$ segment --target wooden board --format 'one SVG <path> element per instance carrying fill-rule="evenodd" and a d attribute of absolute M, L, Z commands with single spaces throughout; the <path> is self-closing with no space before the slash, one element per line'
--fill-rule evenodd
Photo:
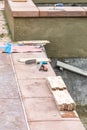
<path fill-rule="evenodd" d="M 60 61 L 57 61 L 57 66 L 61 67 L 68 70 L 76 73 L 84 76 L 87 76 L 87 71 L 81 69 L 77 67 L 64 63 Z"/>
<path fill-rule="evenodd" d="M 50 62 L 50 59 L 48 58 L 22 58 L 17 60 L 20 62 L 25 63 L 26 61 L 36 59 L 36 62 L 42 62 L 43 61 Z"/>
<path fill-rule="evenodd" d="M 14 2 L 26 2 L 28 0 L 11 0 Z"/>
<path fill-rule="evenodd" d="M 60 111 L 71 111 L 76 109 L 76 104 L 72 98 L 67 90 L 66 89 L 61 91 L 60 90 L 52 91 L 55 101 Z"/>
<path fill-rule="evenodd" d="M 20 41 L 16 42 L 16 43 L 28 45 L 31 44 L 29 45 L 34 44 L 32 45 L 37 44 L 41 44 L 46 45 L 44 44 L 51 43 L 47 40 L 32 40 L 30 41 Z"/>
<path fill-rule="evenodd" d="M 60 90 L 66 89 L 67 88 L 61 76 L 56 76 L 52 77 L 47 77 L 46 79 L 50 88 L 53 90 L 59 89 Z"/>

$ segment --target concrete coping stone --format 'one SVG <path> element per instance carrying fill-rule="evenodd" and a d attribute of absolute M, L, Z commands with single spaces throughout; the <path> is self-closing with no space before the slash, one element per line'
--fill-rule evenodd
<path fill-rule="evenodd" d="M 81 7 L 68 7 L 70 6 L 66 7 L 55 7 L 51 6 L 53 7 L 38 7 L 40 11 L 40 17 L 44 17 L 42 16 L 48 17 L 52 17 L 50 16 L 57 17 L 55 16 L 64 17 L 62 16 L 67 17 L 74 17 L 85 16 L 86 14 L 85 10 Z"/>
<path fill-rule="evenodd" d="M 39 12 L 37 7 L 36 6 L 32 1 L 33 0 L 27 0 L 27 2 L 14 2 L 11 0 L 7 0 L 9 5 L 12 12 L 13 17 L 38 17 L 39 16 Z"/>
<path fill-rule="evenodd" d="M 38 7 L 34 4 L 32 0 L 27 0 L 27 2 L 14 2 L 11 0 L 7 0 L 12 12 L 13 17 L 83 17 L 87 16 L 87 7 L 71 7 L 67 6 L 57 7 L 52 6 L 48 7 L 50 6 L 44 7 Z"/>

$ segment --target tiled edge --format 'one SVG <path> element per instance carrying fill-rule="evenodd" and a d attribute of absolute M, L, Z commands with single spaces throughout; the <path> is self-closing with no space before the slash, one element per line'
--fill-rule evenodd
<path fill-rule="evenodd" d="M 38 7 L 38 8 L 40 12 L 40 17 L 85 17 L 86 15 L 86 11 L 81 7 Z"/>
<path fill-rule="evenodd" d="M 15 17 L 86 17 L 87 15 L 87 7 L 52 7 L 54 6 L 50 7 L 38 7 L 34 4 L 32 0 L 28 0 L 27 2 L 12 2 L 12 0 L 7 0 L 9 5 L 12 12 L 12 16 Z"/>
<path fill-rule="evenodd" d="M 51 130 L 55 129 L 56 130 L 71 130 L 71 129 L 75 130 L 79 129 L 77 130 L 85 130 L 84 127 L 80 121 L 51 121 L 47 122 L 43 121 L 45 122 L 29 122 L 30 126 L 30 129 L 35 130 Z"/>
<path fill-rule="evenodd" d="M 35 4 L 34 4 L 32 0 L 28 0 L 27 2 L 12 2 L 12 0 L 7 0 L 7 1 L 12 12 L 12 16 L 15 17 L 38 17 L 39 15 L 39 11 Z"/>

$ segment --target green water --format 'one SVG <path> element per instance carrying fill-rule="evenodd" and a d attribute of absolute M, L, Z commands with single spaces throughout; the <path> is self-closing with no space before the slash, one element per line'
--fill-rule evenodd
<path fill-rule="evenodd" d="M 87 105 L 83 106 L 77 106 L 77 112 L 83 124 L 86 129 L 87 130 Z"/>

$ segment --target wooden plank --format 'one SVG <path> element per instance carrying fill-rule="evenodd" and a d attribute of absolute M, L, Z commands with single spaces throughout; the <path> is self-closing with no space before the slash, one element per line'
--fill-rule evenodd
<path fill-rule="evenodd" d="M 18 61 L 24 63 L 29 60 L 33 60 L 36 59 L 36 62 L 42 62 L 43 61 L 50 62 L 50 59 L 48 58 L 20 58 L 22 59 L 18 59 Z"/>
<path fill-rule="evenodd" d="M 62 90 L 67 88 L 61 76 L 55 76 L 53 77 L 47 77 L 46 79 L 49 85 L 49 86 L 52 90 L 56 90 L 57 89 Z"/>
<path fill-rule="evenodd" d="M 61 67 L 68 70 L 76 73 L 84 76 L 87 76 L 87 71 L 81 69 L 77 67 L 64 63 L 60 61 L 57 61 L 57 66 Z"/>
<path fill-rule="evenodd" d="M 17 43 L 27 45 L 29 45 L 34 44 L 32 45 L 36 44 L 34 45 L 39 44 L 44 45 L 50 43 L 50 41 L 46 40 L 32 40 L 30 41 L 19 41 L 15 43 Z"/>
<path fill-rule="evenodd" d="M 61 91 L 60 90 L 52 91 L 55 101 L 60 111 L 72 111 L 76 109 L 76 104 L 72 98 L 67 90 L 66 89 Z"/>
<path fill-rule="evenodd" d="M 11 0 L 14 2 L 26 2 L 28 0 Z"/>

